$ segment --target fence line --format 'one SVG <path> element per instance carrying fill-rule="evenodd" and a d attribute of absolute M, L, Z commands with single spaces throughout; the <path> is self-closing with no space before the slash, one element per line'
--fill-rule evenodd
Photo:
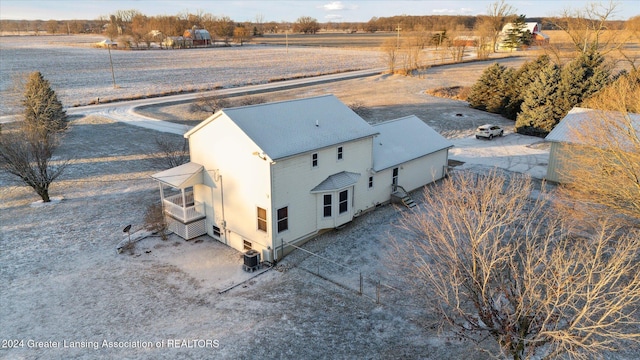
<path fill-rule="evenodd" d="M 388 284 L 382 283 L 380 279 L 374 279 L 370 277 L 363 276 L 360 270 L 341 264 L 335 261 L 298 246 L 290 243 L 289 243 L 284 246 L 290 246 L 307 254 L 316 259 L 319 259 L 337 266 L 342 269 L 346 269 L 349 275 L 358 275 L 357 284 L 356 286 L 350 285 L 345 282 L 330 278 L 329 274 L 329 270 L 322 274 L 320 272 L 320 268 L 322 264 L 318 262 L 314 270 L 300 266 L 299 267 L 309 273 L 346 289 L 351 290 L 364 297 L 376 302 L 376 304 L 381 304 L 380 298 L 381 298 L 382 289 L 385 288 L 394 291 L 402 291 Z M 369 284 L 375 287 L 375 291 L 371 296 L 366 293 L 365 284 Z M 298 263 L 300 264 L 309 259 L 309 256 Z"/>

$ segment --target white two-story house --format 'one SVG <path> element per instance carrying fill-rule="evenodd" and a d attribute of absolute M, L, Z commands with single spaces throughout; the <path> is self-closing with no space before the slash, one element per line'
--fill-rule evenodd
<path fill-rule="evenodd" d="M 251 249 L 260 251 L 264 260 L 281 259 L 286 251 L 286 244 L 299 244 L 326 229 L 332 229 L 352 221 L 354 217 L 390 201 L 393 192 L 413 190 L 445 176 L 451 143 L 414 115 L 373 125 L 369 124 L 333 95 L 318 97 L 224 109 L 213 115 L 186 133 L 190 149 L 190 163 L 152 175 L 160 184 L 161 195 L 170 230 L 187 239 L 206 234 L 240 251 Z"/>

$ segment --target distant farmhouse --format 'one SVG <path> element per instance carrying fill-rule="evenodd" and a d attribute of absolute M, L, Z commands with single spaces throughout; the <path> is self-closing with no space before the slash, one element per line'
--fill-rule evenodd
<path fill-rule="evenodd" d="M 526 22 L 521 30 L 523 31 L 522 36 L 531 36 L 530 43 L 531 46 L 538 46 L 548 44 L 550 40 L 549 36 L 545 34 L 541 31 L 540 25 L 536 22 Z M 504 26 L 500 34 L 500 38 L 496 46 L 499 50 L 510 49 L 514 50 L 514 44 L 509 41 L 509 35 L 516 29 L 516 25 L 513 23 L 508 23 L 504 25 Z"/>
<path fill-rule="evenodd" d="M 628 144 L 628 136 L 622 133 L 636 134 L 640 133 L 640 114 L 627 113 L 628 119 L 622 119 L 624 115 L 618 112 L 608 111 L 603 113 L 597 110 L 574 107 L 544 139 L 551 143 L 547 176 L 548 180 L 560 183 L 566 183 L 573 180 L 566 177 L 566 168 L 584 165 L 571 160 L 577 151 L 589 151 L 589 147 L 599 143 L 606 144 L 616 144 L 616 146 L 633 148 L 633 144 Z M 594 136 L 591 132 L 585 135 L 584 130 L 591 126 L 610 126 L 606 131 L 598 131 L 599 136 L 597 139 L 585 138 L 585 136 Z M 604 115 L 614 120 L 605 124 L 597 118 Z M 606 136 L 613 137 L 607 140 Z"/>
<path fill-rule="evenodd" d="M 445 176 L 449 149 L 453 144 L 416 117 L 411 116 L 371 125 L 332 95 L 219 110 L 184 135 L 189 141 L 191 162 L 153 175 L 160 185 L 161 198 L 170 230 L 187 239 L 206 234 L 240 251 L 257 250 L 266 261 L 281 259 L 290 248 L 287 244 L 300 244 L 325 230 L 340 227 L 360 215 L 394 199 L 415 207 L 407 193 Z"/>

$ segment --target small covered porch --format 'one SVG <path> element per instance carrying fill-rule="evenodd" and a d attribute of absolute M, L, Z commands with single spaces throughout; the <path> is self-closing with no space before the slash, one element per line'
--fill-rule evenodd
<path fill-rule="evenodd" d="M 206 229 L 204 204 L 194 201 L 193 185 L 203 184 L 203 175 L 204 167 L 198 163 L 189 162 L 182 165 L 157 173 L 151 176 L 159 183 L 161 200 L 168 229 L 187 240 L 206 234 Z"/>

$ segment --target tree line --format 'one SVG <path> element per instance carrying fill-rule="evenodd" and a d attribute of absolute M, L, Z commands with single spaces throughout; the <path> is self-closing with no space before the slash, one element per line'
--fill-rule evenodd
<path fill-rule="evenodd" d="M 289 31 L 311 34 L 319 31 L 370 32 L 393 32 L 399 27 L 405 32 L 421 31 L 466 30 L 474 30 L 478 24 L 486 20 L 486 15 L 471 16 L 453 15 L 401 15 L 385 17 L 374 17 L 366 22 L 320 22 L 310 16 L 302 16 L 294 22 L 287 22 L 265 21 L 263 16 L 258 14 L 253 21 L 237 22 L 227 16 L 216 16 L 209 13 L 198 12 L 194 13 L 182 13 L 175 15 L 147 16 L 136 10 L 119 10 L 110 15 L 102 16 L 92 20 L 0 20 L 0 31 L 22 34 L 36 33 L 61 34 L 101 34 L 112 21 L 112 15 L 119 22 L 123 23 L 132 22 L 133 17 L 139 15 L 157 25 L 164 24 L 165 28 L 174 30 L 168 36 L 180 36 L 184 30 L 197 26 L 205 28 L 217 19 L 248 27 L 256 35 Z M 567 21 L 561 17 L 530 17 L 527 21 L 540 23 L 542 30 L 562 30 L 562 23 Z M 624 28 L 626 21 L 616 20 L 607 20 L 607 28 L 615 30 Z M 305 26 L 310 23 L 311 27 Z"/>

